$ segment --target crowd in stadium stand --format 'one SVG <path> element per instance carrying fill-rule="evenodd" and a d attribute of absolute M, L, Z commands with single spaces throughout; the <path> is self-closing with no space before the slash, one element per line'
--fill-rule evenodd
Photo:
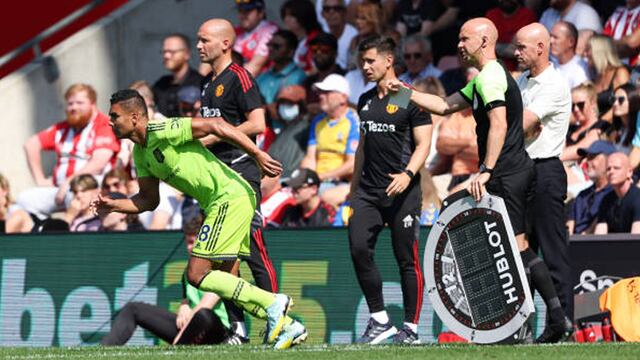
<path fill-rule="evenodd" d="M 494 22 L 499 32 L 497 54 L 515 78 L 521 73 L 515 60 L 513 38 L 519 28 L 538 21 L 551 33 L 550 60 L 571 89 L 571 117 L 562 158 L 569 186 L 566 197 L 567 228 L 571 234 L 624 232 L 640 233 L 640 192 L 636 184 L 636 171 L 640 163 L 639 98 L 640 74 L 640 0 L 505 0 L 483 1 L 457 0 L 306 0 L 287 0 L 278 11 L 282 28 L 266 16 L 266 2 L 261 0 L 237 1 L 237 35 L 234 61 L 244 66 L 257 79 L 267 115 L 267 130 L 255 140 L 285 167 L 282 177 L 263 179 L 261 208 L 268 227 L 346 226 L 349 212 L 349 182 L 353 173 L 354 155 L 359 139 L 358 96 L 375 85 L 366 81 L 359 66 L 357 47 L 359 41 L 375 34 L 392 37 L 399 45 L 394 67 L 399 79 L 421 91 L 445 96 L 461 88 L 476 75 L 478 70 L 461 65 L 457 55 L 457 36 L 460 26 L 470 18 L 484 16 Z M 65 92 L 66 118 L 30 137 L 23 146 L 36 187 L 12 195 L 10 189 L 10 177 L 0 174 L 0 231 L 7 232 L 180 230 L 184 212 L 193 212 L 194 200 L 161 183 L 161 200 L 157 210 L 134 217 L 124 215 L 99 218 L 89 211 L 89 201 L 100 192 L 113 197 L 129 196 L 137 191 L 135 166 L 131 160 L 132 143 L 115 139 L 103 109 L 97 109 L 95 91 L 90 84 L 73 84 Z M 434 129 L 430 154 L 421 173 L 423 195 L 421 223 L 429 226 L 437 219 L 442 198 L 465 187 L 471 176 L 479 171 L 474 120 L 470 110 L 446 116 L 433 116 Z M 166 72 L 152 85 L 140 79 L 129 86 L 141 93 L 153 118 L 199 115 L 201 82 L 211 69 L 191 58 L 194 34 L 168 34 L 159 45 Z M 51 174 L 43 173 L 42 151 L 55 151 L 55 166 Z"/>

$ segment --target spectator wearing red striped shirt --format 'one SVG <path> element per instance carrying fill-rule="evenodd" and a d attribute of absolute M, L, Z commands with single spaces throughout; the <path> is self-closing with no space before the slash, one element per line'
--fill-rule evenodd
<path fill-rule="evenodd" d="M 120 145 L 109 125 L 109 118 L 98 110 L 96 103 L 96 91 L 88 84 L 74 84 L 68 88 L 65 94 L 66 104 L 66 119 L 55 124 L 29 138 L 24 145 L 28 163 L 34 180 L 38 187 L 24 191 L 18 196 L 17 203 L 20 208 L 40 219 L 44 219 L 52 213 L 64 209 L 69 187 L 69 182 L 75 175 L 82 174 L 102 175 L 114 166 Z M 41 160 L 41 151 L 54 151 L 56 155 L 56 161 L 52 176 L 45 176 Z"/>
<path fill-rule="evenodd" d="M 626 37 L 630 37 L 636 30 L 640 21 L 640 0 L 627 0 L 625 6 L 617 7 L 612 15 L 608 19 L 603 30 L 603 34 L 612 38 L 612 40 L 620 40 L 624 41 Z M 627 54 L 621 57 L 629 56 L 628 61 L 629 65 L 634 66 L 638 63 L 639 56 L 636 44 L 633 54 Z"/>

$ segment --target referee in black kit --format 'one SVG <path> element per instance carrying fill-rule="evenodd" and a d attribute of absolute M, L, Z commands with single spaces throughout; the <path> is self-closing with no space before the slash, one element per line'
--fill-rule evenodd
<path fill-rule="evenodd" d="M 553 299 L 558 300 L 548 269 L 534 251 L 529 246 L 525 236 L 527 213 L 527 197 L 532 194 L 535 175 L 534 163 L 525 150 L 523 127 L 523 103 L 518 85 L 505 68 L 496 59 L 495 48 L 498 36 L 498 32 L 494 24 L 487 18 L 476 18 L 466 21 L 460 30 L 458 50 L 463 61 L 468 65 L 478 68 L 481 72 L 462 89 L 446 98 L 414 91 L 411 94 L 411 101 L 432 112 L 443 115 L 452 113 L 471 106 L 475 120 L 481 172 L 473 177 L 468 190 L 477 201 L 481 200 L 485 190 L 504 199 L 510 221 L 512 225 L 522 260 L 529 277 L 540 292 L 547 304 L 551 304 Z M 397 91 L 402 85 L 398 81 L 388 83 L 390 91 Z"/>
<path fill-rule="evenodd" d="M 212 19 L 203 23 L 199 29 L 197 47 L 201 61 L 211 65 L 213 71 L 205 79 L 201 98 L 202 102 L 201 113 L 204 118 L 212 117 L 222 118 L 253 139 L 264 131 L 265 119 L 263 105 L 255 79 L 241 66 L 232 62 L 231 54 L 235 38 L 235 32 L 231 23 L 223 19 Z M 250 184 L 256 194 L 258 207 L 251 225 L 250 257 L 247 261 L 257 286 L 265 290 L 276 293 L 278 289 L 276 274 L 268 254 L 262 231 L 262 217 L 259 211 L 261 196 L 260 189 L 261 173 L 254 160 L 247 154 L 236 147 L 217 138 L 209 136 L 202 141 L 220 160 L 237 172 Z M 238 345 L 250 342 L 245 328 L 242 310 L 230 301 L 225 302 L 233 332 L 224 343 Z"/>
<path fill-rule="evenodd" d="M 378 83 L 376 87 L 360 96 L 357 108 L 361 123 L 361 139 L 356 153 L 354 174 L 351 187 L 351 202 L 352 212 L 349 222 L 349 238 L 351 254 L 358 280 L 367 302 L 371 315 L 365 333 L 357 342 L 362 343 L 377 344 L 392 337 L 394 343 L 409 344 L 419 343 L 417 329 L 423 294 L 424 281 L 418 253 L 419 219 L 421 200 L 419 171 L 423 166 L 429 151 L 432 129 L 430 115 L 411 103 L 406 109 L 390 104 L 386 85 L 389 80 L 398 80 L 393 69 L 395 44 L 391 38 L 376 36 L 363 40 L 358 46 L 363 71 L 368 80 Z M 374 260 L 374 251 L 378 235 L 386 223 L 390 226 L 393 250 L 400 269 L 404 309 L 404 325 L 399 331 L 392 325 L 384 307 L 381 276 Z"/>

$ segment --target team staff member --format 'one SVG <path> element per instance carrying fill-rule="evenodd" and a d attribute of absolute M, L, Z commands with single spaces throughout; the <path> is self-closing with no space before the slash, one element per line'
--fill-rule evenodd
<path fill-rule="evenodd" d="M 445 98 L 429 94 L 412 91 L 411 100 L 419 106 L 439 115 L 445 115 L 465 109 L 471 105 L 476 123 L 477 140 L 481 172 L 473 177 L 467 189 L 478 202 L 486 190 L 504 199 L 523 262 L 533 278 L 538 279 L 535 284 L 544 284 L 545 289 L 553 286 L 547 267 L 531 265 L 541 262 L 534 251 L 529 248 L 525 235 L 527 197 L 532 189 L 535 172 L 533 162 L 525 150 L 523 130 L 523 108 L 521 94 L 515 81 L 504 67 L 496 59 L 495 48 L 498 35 L 495 25 L 487 18 L 474 18 L 464 23 L 459 34 L 458 51 L 465 65 L 472 66 L 480 69 L 480 73 L 461 90 Z M 394 81 L 387 84 L 390 90 L 398 90 L 401 83 Z"/>
<path fill-rule="evenodd" d="M 257 135 L 263 133 L 265 128 L 265 117 L 259 91 L 255 80 L 246 69 L 232 62 L 231 54 L 235 39 L 235 33 L 231 24 L 225 19 L 212 19 L 202 24 L 199 30 L 197 47 L 201 61 L 212 66 L 212 73 L 206 77 L 201 102 L 201 113 L 204 118 L 215 117 L 223 119 L 254 140 Z M 262 216 L 257 209 L 252 223 L 250 256 L 246 259 L 258 287 L 276 293 L 278 288 L 276 274 L 267 250 L 262 230 Z M 215 137 L 207 137 L 202 141 L 214 155 L 241 175 L 250 184 L 257 196 L 257 204 L 261 202 L 260 184 L 261 174 L 254 160 L 243 151 Z M 248 339 L 242 311 L 227 301 L 227 308 L 235 335 L 228 340 L 230 344 L 248 343 Z"/>
<path fill-rule="evenodd" d="M 571 321 L 564 314 L 572 314 L 573 293 L 570 278 L 571 271 L 568 254 L 568 236 L 565 224 L 565 215 L 564 202 L 567 190 L 567 180 L 563 165 L 559 158 L 563 149 L 568 128 L 571 109 L 571 94 L 566 82 L 556 80 L 562 76 L 549 61 L 550 34 L 541 23 L 534 23 L 521 28 L 515 35 L 515 54 L 519 67 L 526 70 L 517 80 L 525 109 L 523 115 L 526 151 L 535 163 L 535 180 L 534 193 L 528 204 L 530 217 L 529 240 L 532 246 L 541 248 L 545 261 L 528 265 L 532 267 L 544 267 L 546 262 L 555 285 L 547 288 L 546 283 L 538 284 L 536 278 L 532 278 L 535 287 L 539 292 L 547 305 L 548 322 L 544 332 L 535 341 L 539 343 L 552 343 L 564 340 L 571 334 L 572 328 Z M 558 295 L 562 295 L 563 305 Z"/>
<path fill-rule="evenodd" d="M 419 343 L 417 328 L 422 301 L 424 282 L 418 254 L 419 219 L 421 204 L 421 195 L 419 171 L 423 166 L 429 151 L 432 129 L 430 115 L 411 103 L 405 110 L 389 103 L 389 96 L 386 85 L 388 81 L 398 81 L 393 68 L 394 62 L 395 41 L 387 37 L 375 36 L 362 41 L 359 48 L 363 72 L 369 81 L 377 83 L 376 87 L 361 95 L 357 107 L 361 123 L 361 140 L 356 151 L 354 175 L 351 188 L 351 199 L 352 215 L 349 222 L 349 237 L 351 254 L 358 280 L 367 302 L 371 315 L 365 333 L 357 342 L 377 344 L 393 336 L 394 343 L 413 344 Z M 386 223 L 390 226 L 394 253 L 400 269 L 404 309 L 404 325 L 398 332 L 392 325 L 384 307 L 381 276 L 374 260 L 375 245 L 379 233 Z"/>

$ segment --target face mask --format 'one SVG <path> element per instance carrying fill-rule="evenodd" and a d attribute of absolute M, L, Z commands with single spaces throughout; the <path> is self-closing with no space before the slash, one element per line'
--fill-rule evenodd
<path fill-rule="evenodd" d="M 299 113 L 299 107 L 297 104 L 293 105 L 285 104 L 280 104 L 278 107 L 278 112 L 281 119 L 282 120 L 286 122 L 290 122 L 294 120 L 298 117 Z"/>

